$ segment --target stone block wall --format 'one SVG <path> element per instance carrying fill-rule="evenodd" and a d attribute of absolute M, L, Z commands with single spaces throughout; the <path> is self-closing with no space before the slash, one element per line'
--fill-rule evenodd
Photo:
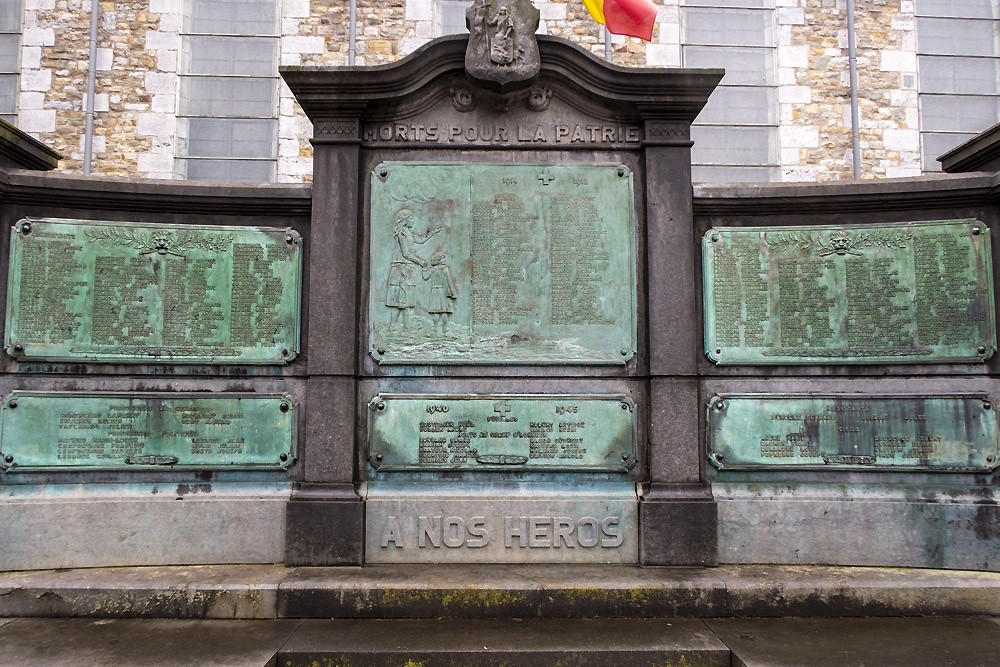
<path fill-rule="evenodd" d="M 182 0 L 103 0 L 100 4 L 93 172 L 107 175 L 173 178 Z M 846 7 L 842 0 L 776 0 L 773 12 L 781 178 L 786 181 L 850 180 L 852 171 Z M 865 178 L 913 176 L 921 174 L 913 0 L 873 0 L 856 5 L 861 128 L 862 173 Z M 91 0 L 24 0 L 21 90 L 18 113 L 19 127 L 64 154 L 61 171 L 79 172 L 82 161 Z M 434 38 L 435 0 L 358 0 L 356 65 L 390 64 Z M 280 62 L 281 66 L 348 64 L 348 0 L 282 0 Z M 661 0 L 652 43 L 612 35 L 613 63 L 625 66 L 682 67 L 682 0 Z M 278 182 L 299 182 L 311 180 L 311 127 L 282 82 L 279 109 Z M 579 1 L 537 0 L 542 19 L 540 32 L 569 39 L 603 58 L 604 34 Z"/>

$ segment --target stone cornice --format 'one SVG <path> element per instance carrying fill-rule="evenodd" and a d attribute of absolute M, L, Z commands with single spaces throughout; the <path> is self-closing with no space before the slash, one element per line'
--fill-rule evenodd
<path fill-rule="evenodd" d="M 933 176 L 907 179 L 868 180 L 857 182 L 712 185 L 705 184 L 695 185 L 693 204 L 695 215 L 740 216 L 815 213 L 846 213 L 996 205 L 1000 200 L 1000 174 L 981 173 L 975 174 Z"/>
<path fill-rule="evenodd" d="M 15 170 L 0 170 L 0 202 L 9 203 L 107 210 L 174 213 L 297 216 L 308 216 L 311 211 L 311 186 L 296 184 L 231 184 L 83 176 Z"/>
<path fill-rule="evenodd" d="M 691 122 L 700 111 L 725 72 L 721 69 L 630 68 L 610 64 L 565 40 L 546 36 L 537 36 L 541 60 L 540 83 L 554 83 L 572 90 L 605 107 L 615 110 L 624 117 Z M 447 89 L 458 75 L 464 76 L 466 36 L 454 35 L 434 40 L 398 62 L 386 65 L 353 67 L 328 67 L 310 66 L 281 68 L 281 75 L 312 122 L 364 118 L 370 103 L 394 104 L 419 95 L 441 96 L 440 88 Z"/>
<path fill-rule="evenodd" d="M 55 169 L 63 155 L 38 141 L 29 135 L 19 130 L 14 126 L 0 119 L 0 154 L 10 160 L 12 164 L 22 168 L 43 171 Z"/>

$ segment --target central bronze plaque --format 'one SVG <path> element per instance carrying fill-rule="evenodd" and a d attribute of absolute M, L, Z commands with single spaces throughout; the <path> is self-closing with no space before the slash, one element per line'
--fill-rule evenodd
<path fill-rule="evenodd" d="M 706 354 L 718 364 L 843 364 L 981 362 L 994 354 L 996 343 L 990 240 L 987 226 L 973 219 L 927 223 L 904 223 L 842 227 L 827 226 L 711 229 L 704 238 L 704 298 Z"/>
<path fill-rule="evenodd" d="M 19 221 L 12 229 L 6 323 L 6 351 L 20 360 L 64 361 L 267 364 L 285 364 L 297 355 L 299 340 L 301 261 L 301 239 L 293 230 L 248 227 L 150 224 L 43 219 Z"/>
<path fill-rule="evenodd" d="M 379 363 L 508 364 L 623 364 L 633 356 L 636 346 L 635 246 L 632 174 L 621 165 L 430 164 L 388 162 L 377 167 L 371 177 L 370 352 Z"/>
<path fill-rule="evenodd" d="M 558 471 L 627 472 L 636 465 L 634 402 L 623 396 L 537 395 L 386 395 L 377 395 L 369 404 L 369 462 L 378 471 L 478 470 L 483 471 Z"/>

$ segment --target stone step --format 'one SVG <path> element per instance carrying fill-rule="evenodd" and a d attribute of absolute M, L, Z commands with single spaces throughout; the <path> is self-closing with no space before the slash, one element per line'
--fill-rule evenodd
<path fill-rule="evenodd" d="M 91 667 L 98 665 L 129 667 L 447 667 L 455 666 L 560 667 L 593 665 L 679 667 L 932 667 L 997 667 L 1000 663 L 1000 619 L 958 617 L 914 618 L 597 619 L 413 620 L 341 619 L 327 620 L 225 620 L 0 618 L 0 667 Z"/>
<path fill-rule="evenodd" d="M 698 619 L 610 619 L 604 620 L 530 619 L 526 620 L 399 620 L 393 621 L 363 620 L 305 621 L 278 653 L 278 666 L 283 667 L 312 667 L 316 665 L 383 667 L 422 666 L 431 667 L 547 667 L 555 665 L 594 666 L 650 666 L 731 667 L 731 651 Z"/>
<path fill-rule="evenodd" d="M 529 565 L 513 566 L 487 565 L 386 565 L 357 568 L 287 568 L 280 565 L 216 565 L 0 572 L 0 617 L 203 618 L 372 618 L 471 618 L 622 618 L 836 616 L 1000 616 L 1000 573 L 941 570 L 807 566 L 728 565 L 715 568 L 646 568 L 631 566 Z"/>

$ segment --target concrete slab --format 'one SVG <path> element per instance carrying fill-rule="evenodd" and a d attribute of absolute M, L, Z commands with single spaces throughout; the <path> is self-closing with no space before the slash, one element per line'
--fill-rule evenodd
<path fill-rule="evenodd" d="M 281 667 L 304 667 L 319 664 L 363 664 L 371 667 L 426 664 L 453 667 L 494 666 L 515 664 L 521 667 L 548 666 L 556 664 L 589 665 L 651 665 L 706 667 L 730 667 L 730 652 L 700 621 L 692 619 L 530 620 L 458 620 L 454 621 L 410 620 L 377 621 L 369 620 L 305 621 L 279 654 Z"/>
<path fill-rule="evenodd" d="M 990 572 L 893 568 L 870 568 L 823 566 L 730 565 L 718 568 L 717 573 L 724 580 L 728 596 L 727 616 L 920 616 L 943 615 L 1000 615 L 1000 573 Z"/>
<path fill-rule="evenodd" d="M 705 623 L 733 652 L 733 667 L 863 667 L 871 664 L 886 667 L 994 667 L 1000 663 L 1000 626 L 985 619 L 969 618 L 888 618 L 818 619 L 786 618 L 782 619 L 710 619 Z"/>
<path fill-rule="evenodd" d="M 29 571 L 0 573 L 0 616 L 50 616 L 141 618 L 223 618 L 234 619 L 275 618 L 278 585 L 288 574 L 288 570 L 280 565 L 231 565 L 227 566 L 192 566 Z"/>
<path fill-rule="evenodd" d="M 45 665 L 49 667 L 81 667 L 97 665 L 114 665 L 118 667 L 200 667 L 207 664 L 216 667 L 274 667 L 277 652 L 298 626 L 299 621 L 209 621 L 132 619 L 118 620 L 66 619 L 19 619 L 0 627 L 0 667 L 23 667 L 29 665 Z"/>

